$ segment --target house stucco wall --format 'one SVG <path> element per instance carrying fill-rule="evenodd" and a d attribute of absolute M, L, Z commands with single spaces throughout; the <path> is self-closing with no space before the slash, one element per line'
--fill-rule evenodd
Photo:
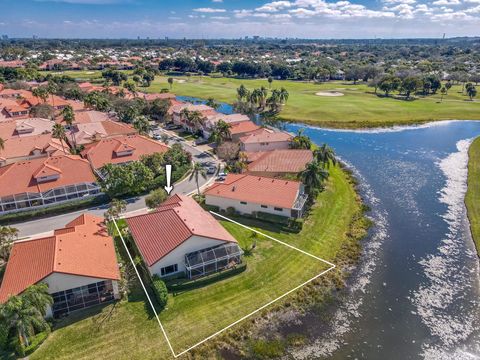
<path fill-rule="evenodd" d="M 290 141 L 280 141 L 276 142 L 254 143 L 245 143 L 241 142 L 241 149 L 242 151 L 251 152 L 266 151 L 280 149 L 289 149 L 290 147 Z"/>
<path fill-rule="evenodd" d="M 222 241 L 194 235 L 184 242 L 156 263 L 149 267 L 149 270 L 152 275 L 156 274 L 161 277 L 161 268 L 172 265 L 177 264 L 178 266 L 178 272 L 185 272 L 185 266 L 184 255 L 188 253 L 204 249 L 210 247 L 219 245 L 225 242 Z"/>
<path fill-rule="evenodd" d="M 291 208 L 282 208 L 282 211 L 275 210 L 274 206 L 265 204 L 267 208 L 261 207 L 262 204 L 251 202 L 251 201 L 246 204 L 241 204 L 240 200 L 235 200 L 208 194 L 206 194 L 206 198 L 205 200 L 207 205 L 218 206 L 221 210 L 225 210 L 229 207 L 233 207 L 238 212 L 242 214 L 251 214 L 254 212 L 261 212 L 273 214 L 288 217 L 292 216 Z"/>

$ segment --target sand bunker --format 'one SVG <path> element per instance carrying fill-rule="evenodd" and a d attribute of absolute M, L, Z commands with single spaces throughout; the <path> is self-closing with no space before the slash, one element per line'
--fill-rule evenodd
<path fill-rule="evenodd" d="M 344 96 L 344 94 L 340 92 L 336 91 L 320 91 L 322 92 L 318 92 L 314 95 L 321 96 L 336 97 L 340 96 Z"/>
<path fill-rule="evenodd" d="M 187 81 L 183 79 L 174 79 L 175 82 L 180 83 L 184 83 Z"/>

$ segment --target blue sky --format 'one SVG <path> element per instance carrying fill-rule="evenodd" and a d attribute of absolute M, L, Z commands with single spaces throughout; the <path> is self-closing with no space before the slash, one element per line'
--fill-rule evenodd
<path fill-rule="evenodd" d="M 36 35 L 41 37 L 112 38 L 134 38 L 138 36 L 154 38 L 172 37 L 205 38 L 233 38 L 255 35 L 277 37 L 327 38 L 358 38 L 441 37 L 445 32 L 448 37 L 480 35 L 480 0 L 339 0 L 335 1 L 317 0 L 266 1 L 261 0 L 70 0 L 0 0 L 0 34 L 6 34 L 12 37 L 29 37 Z"/>

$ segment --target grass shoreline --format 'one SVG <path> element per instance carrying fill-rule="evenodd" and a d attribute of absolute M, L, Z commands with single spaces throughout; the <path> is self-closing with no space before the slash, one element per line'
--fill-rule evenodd
<path fill-rule="evenodd" d="M 467 215 L 469 220 L 472 237 L 479 257 L 480 257 L 480 137 L 477 137 L 471 144 L 469 150 L 468 175 L 468 185 L 467 192 L 465 196 L 465 202 L 467 209 Z"/>

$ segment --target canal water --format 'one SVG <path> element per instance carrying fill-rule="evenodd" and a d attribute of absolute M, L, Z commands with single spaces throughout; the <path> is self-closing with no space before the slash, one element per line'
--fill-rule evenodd
<path fill-rule="evenodd" d="M 480 122 L 466 121 L 449 121 L 414 127 L 400 127 L 387 130 L 357 131 L 334 131 L 298 125 L 288 125 L 287 130 L 295 132 L 302 127 L 316 144 L 328 143 L 359 177 L 363 195 L 371 207 L 376 226 L 366 241 L 361 263 L 350 281 L 343 300 L 333 310 L 332 319 L 325 330 L 317 333 L 311 316 L 306 318 L 304 331 L 315 335 L 313 343 L 293 352 L 294 358 L 374 359 L 480 359 L 480 316 L 479 263 L 471 237 L 464 201 L 467 175 L 468 147 L 473 138 L 480 135 Z"/>
<path fill-rule="evenodd" d="M 323 313 L 308 313 L 294 329 L 309 335 L 311 341 L 302 348 L 290 350 L 295 359 L 327 358 L 332 359 L 480 359 L 480 274 L 479 263 L 471 236 L 464 201 L 467 175 L 468 147 L 473 138 L 480 135 L 480 121 L 443 121 L 420 126 L 361 131 L 331 130 L 294 124 L 286 125 L 286 131 L 295 132 L 301 129 L 317 144 L 328 143 L 359 178 L 362 195 L 372 210 L 370 214 L 376 224 L 370 235 L 364 242 L 363 256 L 339 302 L 333 306 L 327 322 Z M 233 112 L 229 105 L 223 103 L 220 111 L 227 113 Z"/>

